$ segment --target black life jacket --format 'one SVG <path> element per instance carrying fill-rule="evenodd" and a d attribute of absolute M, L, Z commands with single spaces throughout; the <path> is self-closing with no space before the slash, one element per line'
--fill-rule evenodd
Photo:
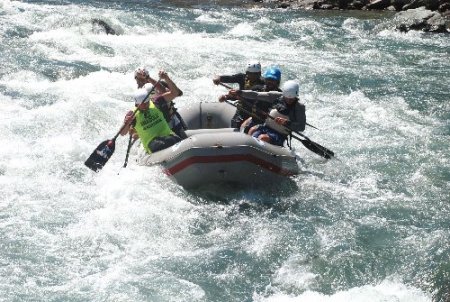
<path fill-rule="evenodd" d="M 171 111 L 170 104 L 165 100 L 163 96 L 157 96 L 153 101 L 153 102 L 158 109 L 163 113 L 165 119 L 169 124 L 171 117 Z"/>

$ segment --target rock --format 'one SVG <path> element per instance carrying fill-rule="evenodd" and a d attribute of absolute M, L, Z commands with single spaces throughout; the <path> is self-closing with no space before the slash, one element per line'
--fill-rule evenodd
<path fill-rule="evenodd" d="M 402 9 L 403 10 L 413 9 L 418 8 L 423 6 L 427 8 L 428 9 L 433 10 L 433 11 L 438 9 L 440 0 L 413 0 L 410 2 L 405 4 Z"/>
<path fill-rule="evenodd" d="M 373 1 L 365 0 L 316 0 L 317 4 L 314 4 L 314 0 L 252 0 L 253 2 L 276 3 L 276 7 L 292 8 L 305 7 L 320 9 L 329 9 L 329 5 L 343 9 L 347 8 L 356 9 L 360 9 L 364 8 L 377 10 L 382 9 L 386 9 L 392 5 L 398 11 L 418 8 L 423 6 L 433 11 L 438 10 L 442 12 L 450 10 L 450 0 L 371 0 Z M 365 7 L 358 4 L 363 3 Z"/>
<path fill-rule="evenodd" d="M 334 5 L 325 3 L 326 4 L 321 4 L 320 7 L 320 9 L 326 10 L 330 10 L 334 8 Z"/>
<path fill-rule="evenodd" d="M 395 7 L 396 11 L 401 11 L 403 6 L 404 7 L 407 3 L 405 2 L 408 0 L 391 0 L 391 5 Z"/>
<path fill-rule="evenodd" d="M 444 33 L 448 33 L 446 19 L 439 13 L 428 10 L 423 7 L 419 8 L 413 9 L 398 13 L 396 17 L 400 23 L 397 27 L 398 30 L 402 32 L 406 32 L 410 30 L 420 30 L 428 32 Z"/>
<path fill-rule="evenodd" d="M 399 31 L 406 32 L 410 30 L 419 30 L 428 32 L 445 33 L 450 32 L 450 0 L 252 0 L 253 2 L 276 3 L 275 7 L 296 9 L 298 8 L 309 9 L 332 10 L 341 9 L 366 10 L 379 10 L 400 11 L 405 15 L 400 15 L 395 22 L 397 23 L 396 27 Z"/>
<path fill-rule="evenodd" d="M 400 12 L 397 14 L 397 18 L 401 20 L 414 20 L 412 19 L 420 20 L 427 19 L 433 16 L 434 12 L 428 10 L 424 7 L 414 9 L 410 9 L 406 11 Z"/>
<path fill-rule="evenodd" d="M 99 27 L 107 34 L 117 35 L 116 31 L 107 23 L 104 21 L 100 19 L 92 19 L 91 22 L 91 24 L 96 25 Z"/>
<path fill-rule="evenodd" d="M 363 8 L 364 6 L 364 4 L 360 1 L 357 0 L 352 2 L 348 5 L 348 9 L 352 9 L 359 10 Z"/>
<path fill-rule="evenodd" d="M 420 0 L 414 0 L 410 2 L 405 4 L 402 8 L 401 10 L 406 11 L 411 9 L 415 9 L 424 6 L 423 2 Z"/>
<path fill-rule="evenodd" d="M 438 11 L 441 12 L 450 11 L 450 4 L 448 1 L 447 3 L 443 3 L 438 7 Z"/>
<path fill-rule="evenodd" d="M 438 13 L 437 13 L 425 21 L 429 27 L 428 30 L 428 31 L 433 32 L 437 32 L 442 33 L 447 32 L 446 24 L 446 20 Z"/>
<path fill-rule="evenodd" d="M 381 10 L 387 8 L 390 4 L 390 0 L 376 0 L 372 1 L 366 5 L 367 9 Z"/>
<path fill-rule="evenodd" d="M 282 3 L 277 6 L 279 8 L 289 8 L 290 6 L 290 4 L 288 3 Z"/>

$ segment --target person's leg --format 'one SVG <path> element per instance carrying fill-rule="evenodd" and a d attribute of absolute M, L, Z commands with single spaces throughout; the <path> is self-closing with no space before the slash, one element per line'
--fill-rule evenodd
<path fill-rule="evenodd" d="M 243 119 L 239 113 L 237 111 L 236 114 L 232 117 L 231 122 L 231 127 L 233 128 L 237 128 L 239 129 L 243 121 Z"/>
<path fill-rule="evenodd" d="M 270 138 L 268 134 L 262 134 L 258 136 L 258 140 L 259 139 L 262 141 L 266 142 L 271 143 L 271 142 Z"/>
<path fill-rule="evenodd" d="M 182 140 L 179 136 L 175 135 L 172 135 L 164 137 L 165 143 L 166 141 L 165 148 L 171 147 L 170 146 L 174 145 Z"/>
<path fill-rule="evenodd" d="M 266 133 L 267 132 L 267 128 L 266 127 L 261 125 L 257 125 L 257 126 L 252 127 L 249 132 L 249 133 L 252 132 L 252 136 L 257 138 L 262 141 L 269 142 L 269 138 L 270 139 Z M 256 129 L 255 131 L 251 131 L 254 129 Z"/>
<path fill-rule="evenodd" d="M 275 131 L 270 131 L 270 130 L 265 134 L 269 137 L 268 142 L 274 145 L 283 146 L 286 138 L 287 137 Z"/>
<path fill-rule="evenodd" d="M 254 126 L 259 128 L 251 135 L 254 137 L 256 137 L 262 141 L 272 144 L 280 146 L 283 146 L 286 136 L 283 135 L 265 126 Z"/>
<path fill-rule="evenodd" d="M 253 131 L 252 132 L 253 127 L 249 132 L 249 136 L 250 135 L 253 137 L 257 138 L 263 133 L 257 129 Z"/>
<path fill-rule="evenodd" d="M 252 118 L 251 118 L 248 125 L 247 124 L 247 129 L 248 129 L 246 133 L 249 132 L 250 129 L 255 126 L 258 125 L 257 122 L 257 120 L 256 120 Z"/>
<path fill-rule="evenodd" d="M 157 137 L 151 141 L 148 146 L 152 153 L 159 151 L 164 149 L 164 146 L 165 144 L 161 137 Z"/>
<path fill-rule="evenodd" d="M 261 133 L 262 127 L 261 125 L 257 125 L 252 127 L 251 127 L 248 132 L 248 134 L 254 137 L 258 137 L 262 132 Z"/>
<path fill-rule="evenodd" d="M 176 125 L 172 130 L 174 133 L 182 139 L 188 138 L 187 137 L 187 136 L 183 128 L 181 123 L 180 123 Z"/>
<path fill-rule="evenodd" d="M 153 154 L 154 151 L 155 152 L 165 149 L 177 143 L 182 140 L 177 136 L 175 135 L 171 135 L 169 136 L 161 137 L 157 137 L 149 143 L 149 148 Z"/>
<path fill-rule="evenodd" d="M 241 132 L 248 134 L 251 127 L 255 125 L 254 124 L 252 121 L 252 117 L 250 117 L 244 121 L 241 125 Z"/>

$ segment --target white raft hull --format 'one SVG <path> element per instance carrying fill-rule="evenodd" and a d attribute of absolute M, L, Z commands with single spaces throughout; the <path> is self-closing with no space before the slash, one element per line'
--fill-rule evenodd
<path fill-rule="evenodd" d="M 169 148 L 150 155 L 143 155 L 138 160 L 138 164 L 145 165 L 151 165 L 158 164 L 162 165 L 164 172 L 177 183 L 186 188 L 193 188 L 211 184 L 224 183 L 236 183 L 248 186 L 257 186 L 275 184 L 299 173 L 299 169 L 295 153 L 288 149 L 266 143 L 231 128 L 218 128 L 222 127 L 229 127 L 229 122 L 234 112 L 234 107 L 227 104 L 215 103 L 202 103 L 186 109 L 180 109 L 180 113 L 190 129 L 197 128 L 197 129 L 187 131 L 188 138 Z"/>

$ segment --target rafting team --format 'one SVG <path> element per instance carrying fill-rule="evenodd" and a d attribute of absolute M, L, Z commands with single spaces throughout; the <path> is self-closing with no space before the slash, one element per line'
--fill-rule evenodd
<path fill-rule="evenodd" d="M 305 106 L 299 102 L 299 84 L 292 80 L 286 81 L 280 88 L 281 72 L 278 67 L 270 67 L 262 75 L 260 62 L 255 61 L 248 64 L 244 73 L 218 76 L 213 79 L 213 84 L 230 87 L 224 83 L 235 83 L 239 85 L 239 89 L 230 89 L 227 94 L 220 96 L 219 102 L 226 102 L 236 107 L 236 112 L 231 121 L 231 126 L 271 144 L 283 146 L 291 131 L 304 131 L 306 123 Z M 165 71 L 159 71 L 159 82 L 150 77 L 148 70 L 144 68 L 137 68 L 134 74 L 138 87 L 134 97 L 137 110 L 128 112 L 125 117 L 124 126 L 120 133 L 122 135 L 131 134 L 135 139 L 139 138 L 147 153 L 157 152 L 173 145 L 187 137 L 185 132 L 187 128 L 174 106 L 173 99 L 184 94 L 170 78 Z M 237 102 L 231 104 L 230 99 Z"/>

